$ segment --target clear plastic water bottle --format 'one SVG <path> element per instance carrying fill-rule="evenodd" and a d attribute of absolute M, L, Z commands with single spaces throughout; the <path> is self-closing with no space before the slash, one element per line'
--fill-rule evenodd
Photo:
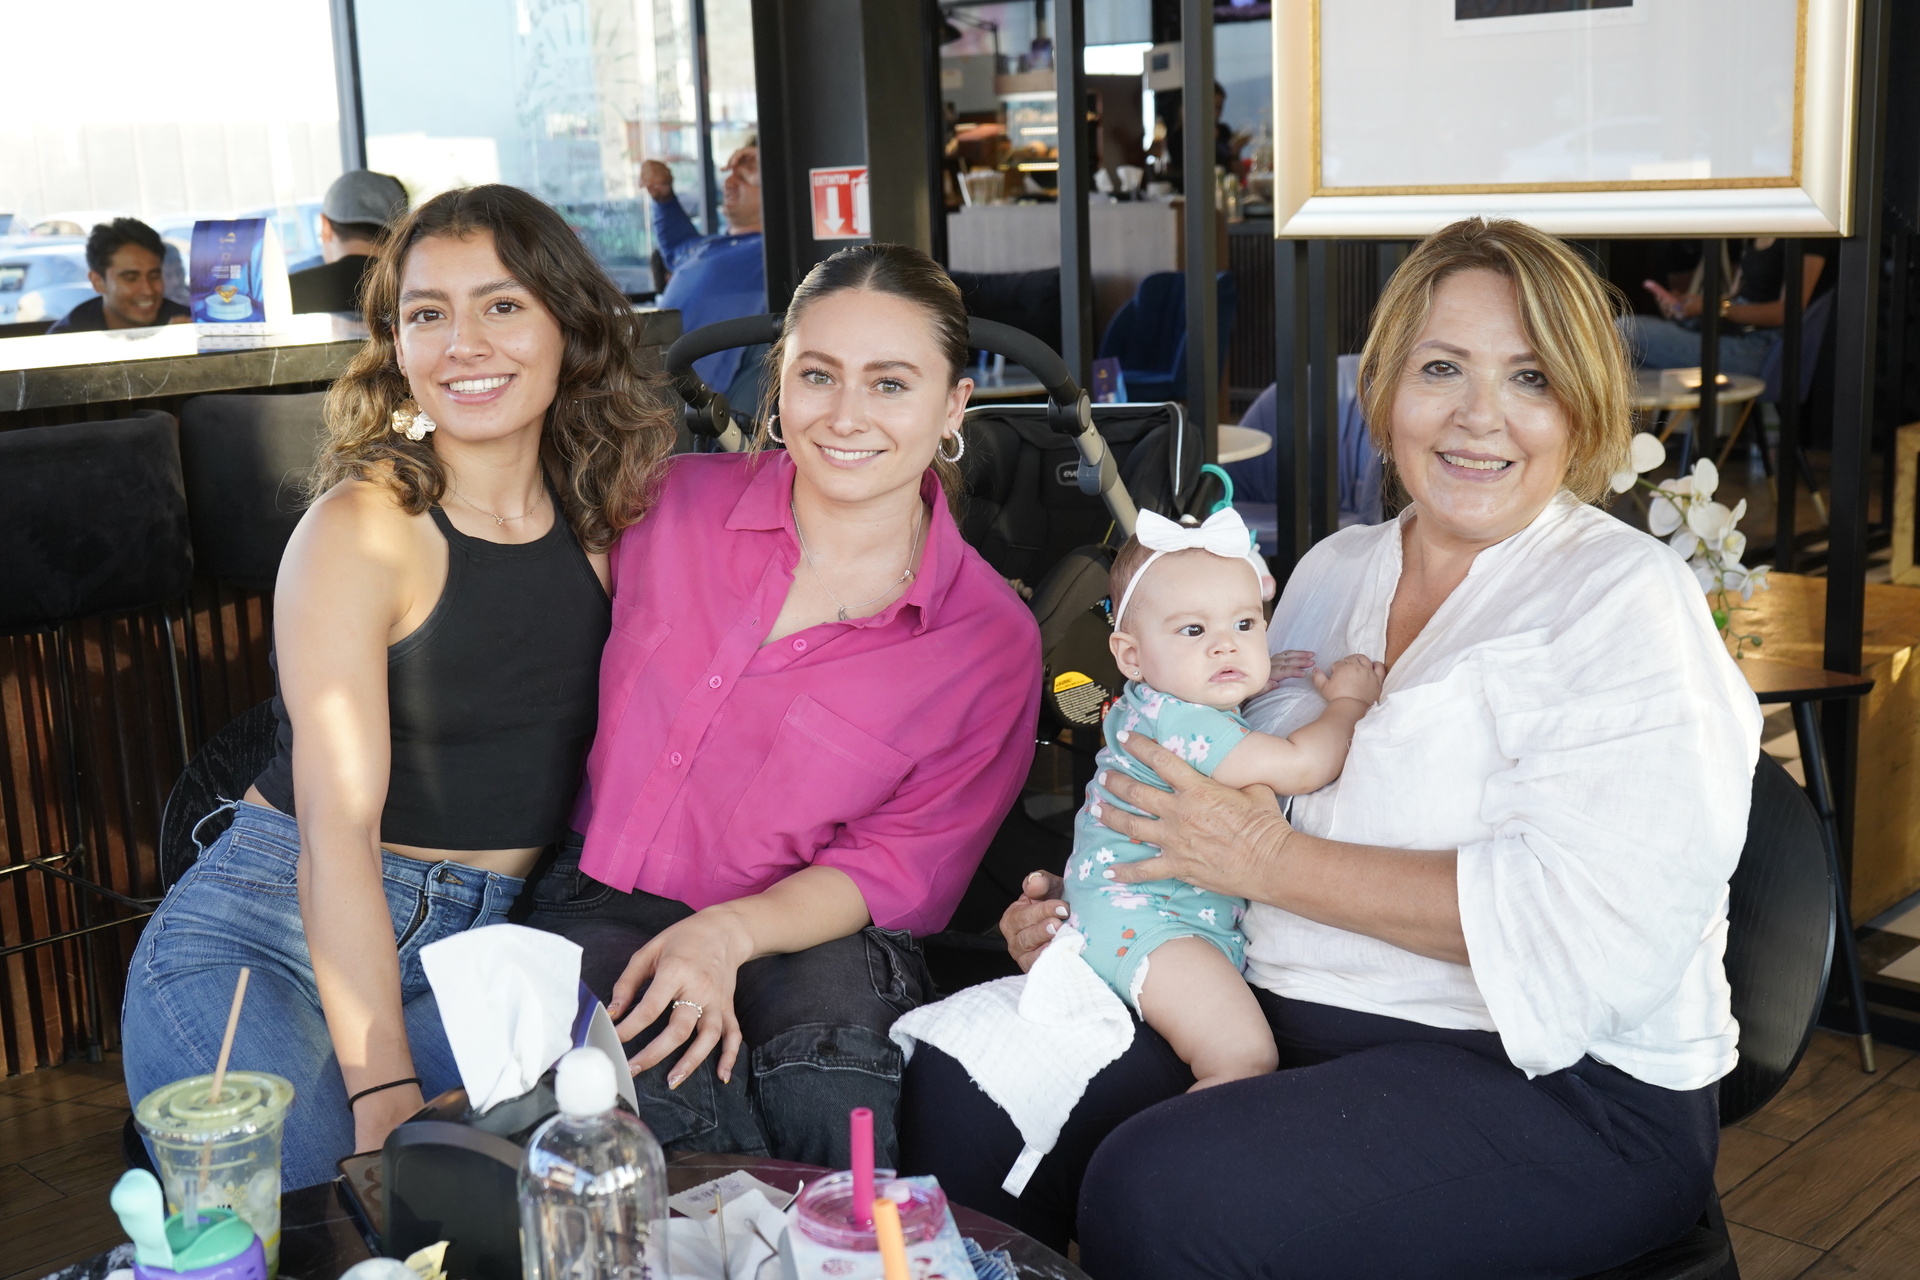
<path fill-rule="evenodd" d="M 597 1048 L 576 1048 L 559 1060 L 555 1087 L 560 1110 L 531 1136 L 518 1180 L 524 1280 L 667 1280 L 667 1184 L 661 1147 L 643 1123 L 616 1107 L 615 1064 Z"/>

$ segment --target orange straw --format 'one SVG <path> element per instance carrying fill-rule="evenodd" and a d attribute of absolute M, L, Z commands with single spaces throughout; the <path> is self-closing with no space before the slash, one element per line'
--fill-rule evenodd
<path fill-rule="evenodd" d="M 882 1196 L 872 1201 L 872 1213 L 879 1251 L 883 1265 L 884 1280 L 911 1280 L 905 1240 L 897 1206 L 892 1199 Z"/>

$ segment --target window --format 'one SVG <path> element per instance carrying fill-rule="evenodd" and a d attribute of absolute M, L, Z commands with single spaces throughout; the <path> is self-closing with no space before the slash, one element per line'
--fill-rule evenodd
<path fill-rule="evenodd" d="M 20 287 L 11 292 L 34 318 L 56 318 L 93 293 L 85 282 L 84 239 L 96 223 L 123 215 L 146 221 L 184 256 L 195 219 L 269 216 L 279 224 L 293 268 L 319 259 L 313 220 L 325 188 L 340 171 L 340 141 L 329 0 L 88 0 L 84 3 L 8 5 L 6 23 L 8 109 L 0 119 L 0 230 L 0 260 Z M 250 52 L 242 60 L 209 59 L 208 50 L 229 41 Z M 182 276 L 175 300 L 186 301 Z"/>
<path fill-rule="evenodd" d="M 499 181 L 524 188 L 560 209 L 622 289 L 634 295 L 652 290 L 652 237 L 638 170 L 644 160 L 660 159 L 674 171 L 676 191 L 699 223 L 706 186 L 699 171 L 692 0 L 499 0 L 480 6 L 468 0 L 411 0 L 406 4 L 360 4 L 356 14 L 368 167 L 398 176 L 416 200 L 459 186 Z M 720 163 L 754 128 L 750 18 L 747 0 L 707 0 L 714 149 Z"/>

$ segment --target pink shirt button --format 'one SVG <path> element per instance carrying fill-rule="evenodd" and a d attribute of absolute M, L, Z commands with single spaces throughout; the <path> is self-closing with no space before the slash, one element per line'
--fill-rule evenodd
<path fill-rule="evenodd" d="M 670 766 L 677 767 L 681 765 L 683 758 L 682 754 L 676 751 L 670 754 L 669 759 Z"/>
<path fill-rule="evenodd" d="M 723 683 L 722 678 L 716 675 L 709 679 L 708 684 L 711 689 L 719 689 Z"/>
<path fill-rule="evenodd" d="M 807 647 L 807 642 L 803 639 L 795 639 L 792 646 L 796 652 L 803 652 Z"/>

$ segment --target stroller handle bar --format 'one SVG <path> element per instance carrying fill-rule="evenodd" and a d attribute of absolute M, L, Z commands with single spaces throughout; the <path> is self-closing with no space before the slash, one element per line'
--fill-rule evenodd
<path fill-rule="evenodd" d="M 1056 428 L 1074 437 L 1081 455 L 1080 486 L 1083 492 L 1102 497 L 1123 535 L 1132 533 L 1138 512 L 1120 479 L 1113 454 L 1093 424 L 1090 401 L 1060 356 L 1037 338 L 1011 326 L 978 318 L 969 318 L 969 349 L 994 351 L 1025 367 L 1045 388 L 1051 403 L 1049 415 Z M 685 404 L 684 421 L 692 433 L 716 440 L 723 451 L 737 452 L 746 448 L 746 437 L 723 392 L 707 387 L 692 367 L 695 361 L 723 350 L 772 343 L 780 337 L 783 317 L 774 313 L 719 321 L 684 334 L 670 346 L 665 358 L 666 373 Z"/>

